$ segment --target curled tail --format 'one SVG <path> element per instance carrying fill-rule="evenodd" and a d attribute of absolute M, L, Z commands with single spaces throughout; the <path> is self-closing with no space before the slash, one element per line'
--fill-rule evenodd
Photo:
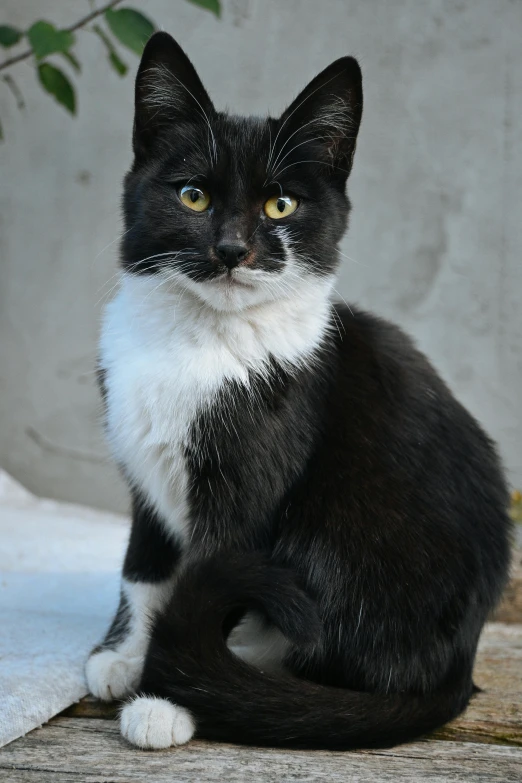
<path fill-rule="evenodd" d="M 272 565 L 257 556 L 222 560 L 214 558 L 198 563 L 181 577 L 172 605 L 155 624 L 140 690 L 146 694 L 163 698 L 188 709 L 195 718 L 198 735 L 208 739 L 259 745 L 339 749 L 390 745 L 409 740 L 441 725 L 455 717 L 466 707 L 472 692 L 471 677 L 448 689 L 425 695 L 368 693 L 324 686 L 291 676 L 273 677 L 248 665 L 231 653 L 226 644 L 227 632 L 245 609 L 259 610 L 300 649 L 312 651 L 321 641 L 321 624 L 314 603 L 296 583 L 290 571 Z"/>

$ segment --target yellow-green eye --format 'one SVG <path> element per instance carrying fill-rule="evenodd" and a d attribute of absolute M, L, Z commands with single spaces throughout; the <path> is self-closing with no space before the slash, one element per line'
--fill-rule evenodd
<path fill-rule="evenodd" d="M 204 212 L 210 205 L 210 195 L 205 189 L 194 186 L 186 185 L 181 188 L 179 192 L 179 197 L 183 204 L 192 210 L 198 212 Z"/>
<path fill-rule="evenodd" d="M 269 217 L 276 220 L 287 217 L 293 213 L 298 208 L 298 202 L 296 198 L 288 195 L 281 195 L 269 198 L 264 205 L 265 214 Z"/>

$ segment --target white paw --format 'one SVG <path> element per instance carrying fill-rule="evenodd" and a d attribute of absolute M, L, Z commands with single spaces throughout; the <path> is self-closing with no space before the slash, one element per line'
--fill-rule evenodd
<path fill-rule="evenodd" d="M 121 713 L 120 724 L 122 735 L 132 744 L 143 749 L 162 749 L 187 743 L 192 737 L 195 731 L 195 724 L 193 718 L 185 708 L 177 706 L 166 700 L 153 697 L 137 697 L 123 707 Z"/>
<path fill-rule="evenodd" d="M 123 698 L 135 692 L 139 684 L 143 666 L 143 659 L 139 657 L 127 657 L 113 650 L 103 650 L 94 654 L 88 659 L 86 667 L 86 677 L 88 686 L 91 693 L 98 698 L 105 701 L 110 701 Z"/>

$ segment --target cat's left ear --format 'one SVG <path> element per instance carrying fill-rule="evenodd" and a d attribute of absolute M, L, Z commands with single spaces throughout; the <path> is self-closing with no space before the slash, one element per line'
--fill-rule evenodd
<path fill-rule="evenodd" d="M 134 151 L 137 158 L 146 157 L 158 137 L 168 129 L 174 127 L 176 123 L 189 122 L 208 126 L 215 111 L 212 103 L 194 67 L 185 53 L 173 38 L 165 32 L 158 32 L 151 37 L 145 47 L 137 74 L 135 88 L 135 115 L 133 141 Z"/>
<path fill-rule="evenodd" d="M 344 57 L 334 62 L 313 79 L 282 115 L 279 123 L 280 141 L 283 145 L 288 139 L 283 155 L 288 155 L 284 163 L 291 166 L 293 157 L 307 157 L 309 153 L 323 162 L 331 163 L 331 172 L 345 181 L 351 169 L 363 107 L 362 74 L 357 60 L 351 57 Z"/>

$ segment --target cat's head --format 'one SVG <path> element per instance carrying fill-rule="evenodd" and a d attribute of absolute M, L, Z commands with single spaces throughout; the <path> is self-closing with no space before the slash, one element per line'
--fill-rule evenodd
<path fill-rule="evenodd" d="M 337 245 L 346 227 L 350 205 L 344 189 L 351 168 L 362 111 L 362 76 L 357 61 L 349 57 L 339 59 L 319 74 L 279 118 L 241 118 L 216 111 L 191 62 L 169 34 L 157 33 L 148 41 L 136 79 L 136 107 L 133 139 L 135 162 L 125 181 L 124 208 L 126 225 L 122 245 L 122 264 L 127 273 L 158 275 L 191 292 L 216 310 L 234 311 L 297 293 L 302 282 L 319 284 L 334 271 L 338 262 Z"/>

